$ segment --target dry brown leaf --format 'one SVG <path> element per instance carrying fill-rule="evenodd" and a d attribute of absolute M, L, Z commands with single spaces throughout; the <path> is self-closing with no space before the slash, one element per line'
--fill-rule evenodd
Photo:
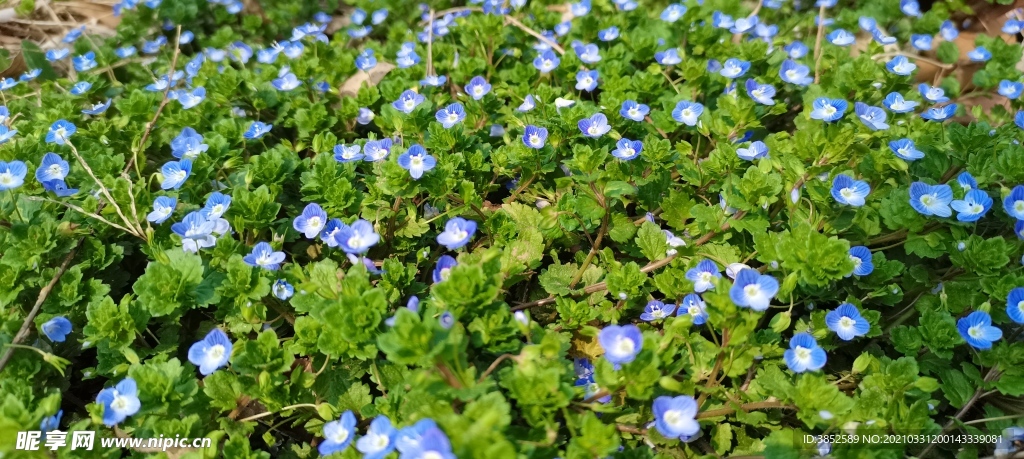
<path fill-rule="evenodd" d="M 359 89 L 366 83 L 370 86 L 375 86 L 392 70 L 396 68 L 393 64 L 382 61 L 378 61 L 377 65 L 368 72 L 359 71 L 347 80 L 340 86 L 339 91 L 341 96 L 355 97 L 358 93 Z"/>

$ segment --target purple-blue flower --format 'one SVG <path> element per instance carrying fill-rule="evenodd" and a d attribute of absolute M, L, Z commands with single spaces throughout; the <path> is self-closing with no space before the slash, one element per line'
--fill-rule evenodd
<path fill-rule="evenodd" d="M 968 315 L 958 320 L 957 327 L 958 331 L 963 339 L 971 346 L 980 350 L 986 350 L 991 349 L 993 342 L 1002 338 L 1002 330 L 992 325 L 992 321 L 990 315 L 983 311 L 975 311 Z"/>
<path fill-rule="evenodd" d="M 601 113 L 598 113 L 588 118 L 583 119 L 578 122 L 578 127 L 584 136 L 594 138 L 599 137 L 610 131 L 611 128 L 605 115 Z"/>
<path fill-rule="evenodd" d="M 472 220 L 467 220 L 460 217 L 453 217 L 446 222 L 444 231 L 437 236 L 437 242 L 450 250 L 455 250 L 464 246 L 468 243 L 474 234 L 477 228 L 477 223 Z"/>
<path fill-rule="evenodd" d="M 744 307 L 748 307 L 756 311 L 763 311 L 767 309 L 770 304 L 771 300 L 779 290 L 779 285 L 776 279 L 769 275 L 761 274 L 757 271 L 753 269 L 743 269 L 737 275 L 734 283 L 730 289 L 730 297 L 737 306 Z"/>
<path fill-rule="evenodd" d="M 227 365 L 233 349 L 233 345 L 226 333 L 218 328 L 214 328 L 201 340 L 197 341 L 189 348 L 188 355 L 188 360 L 195 365 L 199 367 L 200 372 L 203 376 L 207 376 L 218 369 Z"/>
<path fill-rule="evenodd" d="M 284 252 L 278 251 L 274 251 L 271 245 L 266 242 L 259 242 L 253 248 L 251 253 L 243 257 L 243 261 L 250 266 L 257 267 L 273 271 L 279 269 L 281 264 L 285 258 Z"/>
<path fill-rule="evenodd" d="M 640 316 L 641 320 L 649 322 L 663 319 L 672 315 L 676 308 L 675 304 L 667 304 L 661 301 L 655 300 L 651 300 L 646 304 L 644 311 Z"/>
<path fill-rule="evenodd" d="M 598 341 L 604 351 L 605 358 L 617 368 L 623 364 L 627 364 L 633 361 L 642 348 L 643 344 L 643 339 L 641 331 L 634 325 L 628 324 L 623 326 L 613 325 L 608 325 L 599 332 L 598 337 Z"/>

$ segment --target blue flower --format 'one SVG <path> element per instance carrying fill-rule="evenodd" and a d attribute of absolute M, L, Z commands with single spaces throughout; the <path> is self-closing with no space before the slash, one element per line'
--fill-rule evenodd
<path fill-rule="evenodd" d="M 652 413 L 655 419 L 655 427 L 660 434 L 667 438 L 678 438 L 685 441 L 697 434 L 700 430 L 700 424 L 695 420 L 699 408 L 696 401 L 692 396 L 675 396 L 677 397 L 660 396 L 655 399 L 652 405 Z"/>
<path fill-rule="evenodd" d="M 178 136 L 173 139 L 171 143 L 172 154 L 175 158 L 193 160 L 202 153 L 207 151 L 209 147 L 204 141 L 204 137 L 196 132 L 192 127 L 185 127 Z"/>
<path fill-rule="evenodd" d="M 756 311 L 763 311 L 767 309 L 770 304 L 771 300 L 779 290 L 779 285 L 775 278 L 769 275 L 764 275 L 753 269 L 742 269 L 737 275 L 734 283 L 730 290 L 730 297 L 737 306 L 744 307 L 748 307 Z"/>
<path fill-rule="evenodd" d="M 674 3 L 669 5 L 664 9 L 660 15 L 660 19 L 666 22 L 673 23 L 680 19 L 684 15 L 686 11 L 686 7 L 678 3 Z"/>
<path fill-rule="evenodd" d="M 865 200 L 870 192 L 870 188 L 867 182 L 856 180 L 844 174 L 839 174 L 834 178 L 831 193 L 832 196 L 838 203 L 855 207 L 860 207 L 865 204 Z"/>
<path fill-rule="evenodd" d="M 540 149 L 544 147 L 548 136 L 548 132 L 546 128 L 534 126 L 535 125 L 526 125 L 522 139 L 523 143 L 528 147 L 536 149 Z"/>
<path fill-rule="evenodd" d="M 904 98 L 904 96 L 897 92 L 890 92 L 883 101 L 884 106 L 894 113 L 906 113 L 914 111 L 918 104 L 916 101 L 909 101 Z"/>
<path fill-rule="evenodd" d="M 348 163 L 354 161 L 358 161 L 362 159 L 362 149 L 358 144 L 354 143 L 349 145 L 338 144 L 334 145 L 334 160 L 340 163 Z"/>
<path fill-rule="evenodd" d="M 432 420 L 426 419 L 418 422 L 413 426 L 401 429 L 395 441 L 397 449 L 401 454 L 399 459 L 457 459 L 452 451 L 450 442 L 447 436 Z"/>
<path fill-rule="evenodd" d="M 765 143 L 761 141 L 753 141 L 748 148 L 739 148 L 736 150 L 737 156 L 744 160 L 751 161 L 768 156 L 769 150 Z"/>
<path fill-rule="evenodd" d="M 307 239 L 314 239 L 318 236 L 324 228 L 328 220 L 328 215 L 317 203 L 309 203 L 303 210 L 300 216 L 296 217 L 293 222 L 293 228 L 304 235 Z"/>
<path fill-rule="evenodd" d="M 283 279 L 278 279 L 272 286 L 272 292 L 274 296 L 281 300 L 286 301 L 294 295 L 294 287 L 290 283 Z"/>
<path fill-rule="evenodd" d="M 608 325 L 599 332 L 598 337 L 599 343 L 604 351 L 604 355 L 607 360 L 618 368 L 621 364 L 627 364 L 633 361 L 642 348 L 643 342 L 643 338 L 640 330 L 634 325 L 628 324 L 623 326 L 613 325 Z"/>
<path fill-rule="evenodd" d="M 455 217 L 448 220 L 445 225 L 445 230 L 437 236 L 437 242 L 450 250 L 454 250 L 466 245 L 474 234 L 477 228 L 477 223 L 471 220 L 467 220 L 460 217 Z"/>
<path fill-rule="evenodd" d="M 156 224 L 161 224 L 171 216 L 177 204 L 177 199 L 173 197 L 163 196 L 159 196 L 154 200 L 153 209 L 147 216 L 147 221 Z"/>
<path fill-rule="evenodd" d="M 686 278 L 694 284 L 694 291 L 697 293 L 702 293 L 708 290 L 714 290 L 714 278 L 722 278 L 718 266 L 712 261 L 708 259 L 702 259 L 695 267 L 687 271 Z"/>
<path fill-rule="evenodd" d="M 54 122 L 49 128 L 44 140 L 48 143 L 56 143 L 59 145 L 64 145 L 77 130 L 77 127 L 72 123 L 66 120 L 62 119 Z"/>
<path fill-rule="evenodd" d="M 749 97 L 755 101 L 761 104 L 770 106 L 775 104 L 773 98 L 776 94 L 775 88 L 769 84 L 759 84 L 753 79 L 747 79 L 745 85 L 746 91 Z"/>
<path fill-rule="evenodd" d="M 870 324 L 866 319 L 862 317 L 856 306 L 850 303 L 843 303 L 834 310 L 830 311 L 826 314 L 825 321 L 828 328 L 836 333 L 839 338 L 845 341 L 851 341 L 856 337 L 866 335 L 870 329 Z"/>
<path fill-rule="evenodd" d="M 31 81 L 36 79 L 39 75 L 43 73 L 43 69 L 33 69 L 16 78 L 21 81 Z M 91 83 L 89 86 L 92 87 Z M 74 94 L 77 95 L 79 94 Z"/>
<path fill-rule="evenodd" d="M 405 90 L 392 105 L 394 108 L 406 114 L 410 114 L 416 107 L 425 101 L 425 97 L 411 90 Z"/>
<path fill-rule="evenodd" d="M 605 42 L 615 40 L 619 35 L 619 28 L 615 26 L 610 27 L 599 31 L 598 34 L 598 39 Z"/>
<path fill-rule="evenodd" d="M 721 70 L 719 71 L 720 75 L 730 79 L 738 78 L 744 75 L 750 67 L 750 63 L 736 58 L 729 58 L 724 62 Z"/>
<path fill-rule="evenodd" d="M 84 72 L 92 69 L 96 67 L 97 63 L 95 60 L 95 52 L 90 51 L 85 54 L 73 57 L 72 61 L 74 67 L 76 71 L 80 72 Z"/>
<path fill-rule="evenodd" d="M 81 110 L 81 113 L 89 115 L 98 115 L 104 113 L 109 107 L 111 103 L 112 99 L 108 99 L 104 102 L 98 103 L 88 107 L 88 108 Z"/>
<path fill-rule="evenodd" d="M 644 120 L 647 115 L 650 113 L 650 107 L 644 104 L 640 104 L 633 100 L 627 100 L 621 105 L 620 114 L 624 118 L 639 122 Z"/>
<path fill-rule="evenodd" d="M 704 106 L 700 103 L 683 100 L 677 103 L 672 112 L 672 118 L 676 121 L 691 126 L 695 126 L 698 122 L 704 110 Z"/>
<path fill-rule="evenodd" d="M 395 449 L 395 441 L 398 431 L 393 426 L 389 418 L 384 415 L 378 415 L 371 423 L 366 434 L 357 440 L 355 449 L 364 454 L 364 459 L 382 459 L 389 454 Z"/>
<path fill-rule="evenodd" d="M 633 141 L 627 138 L 621 138 L 616 144 L 616 149 L 611 152 L 613 156 L 622 160 L 632 160 L 639 156 L 643 147 L 642 141 Z"/>
<path fill-rule="evenodd" d="M 274 251 L 271 245 L 266 242 L 259 242 L 253 248 L 251 253 L 243 257 L 243 261 L 250 266 L 257 267 L 273 271 L 279 269 L 281 264 L 285 258 L 284 252 L 278 251 Z"/>
<path fill-rule="evenodd" d="M 838 46 L 845 47 L 854 43 L 856 39 L 853 34 L 843 29 L 836 29 L 827 35 L 826 39 L 831 43 Z"/>
<path fill-rule="evenodd" d="M 1018 99 L 1024 91 L 1024 83 L 1010 81 L 1008 80 L 1003 80 L 999 83 L 998 90 L 999 94 L 1010 99 Z"/>
<path fill-rule="evenodd" d="M 827 358 L 825 351 L 819 346 L 814 338 L 809 333 L 799 333 L 794 335 L 790 342 L 790 348 L 784 352 L 784 359 L 788 367 L 793 371 L 797 373 L 802 373 L 808 371 L 816 371 L 820 369 L 825 365 Z"/>
<path fill-rule="evenodd" d="M 0 91 L 4 91 L 12 88 L 18 85 L 19 83 L 18 81 L 12 78 L 0 78 Z"/>
<path fill-rule="evenodd" d="M 455 321 L 454 317 L 450 311 L 446 311 L 438 317 L 438 322 L 440 326 L 444 329 L 450 329 L 454 325 Z"/>
<path fill-rule="evenodd" d="M 372 69 L 377 65 L 377 60 L 374 55 L 374 51 L 371 49 L 367 49 L 363 51 L 356 57 L 355 62 L 356 67 L 360 70 L 367 72 Z"/>
<path fill-rule="evenodd" d="M 868 105 L 860 102 L 855 102 L 855 112 L 864 125 L 873 130 L 881 130 L 888 129 L 889 125 L 885 122 L 887 117 L 886 112 L 881 108 Z"/>
<path fill-rule="evenodd" d="M 663 319 L 672 315 L 676 308 L 675 304 L 666 304 L 663 302 L 656 300 L 651 300 L 646 304 L 644 311 L 640 316 L 641 320 L 649 322 Z"/>
<path fill-rule="evenodd" d="M 874 269 L 872 254 L 868 248 L 864 246 L 855 246 L 850 248 L 849 252 L 849 256 L 854 265 L 854 269 L 852 274 L 859 276 L 866 276 L 872 273 Z"/>
<path fill-rule="evenodd" d="M 439 87 L 444 85 L 447 80 L 447 77 L 442 75 L 441 76 L 435 75 L 426 75 L 420 82 L 423 86 Z"/>
<path fill-rule="evenodd" d="M 351 410 L 346 410 L 338 420 L 325 423 L 323 429 L 324 441 L 318 445 L 318 451 L 323 457 L 338 452 L 344 451 L 352 442 L 355 437 L 356 420 L 354 415 Z"/>
<path fill-rule="evenodd" d="M 362 219 L 357 219 L 351 226 L 347 225 L 342 225 L 334 235 L 334 239 L 339 247 L 345 252 L 351 254 L 360 254 L 364 253 L 379 242 L 380 236 L 374 230 L 373 226 L 369 221 Z"/>
<path fill-rule="evenodd" d="M 907 161 L 912 161 L 923 158 L 926 154 L 916 149 L 915 143 L 911 140 L 907 138 L 891 141 L 890 140 L 889 145 L 891 151 L 898 157 Z"/>
<path fill-rule="evenodd" d="M 1004 199 L 1003 203 L 1004 209 L 1008 215 L 1018 220 L 1024 220 L 1024 185 L 1017 185 L 1012 190 Z M 2 167 L 0 167 L 0 171 L 2 171 Z"/>
<path fill-rule="evenodd" d="M 161 183 L 161 188 L 165 190 L 172 189 L 179 189 L 191 173 L 192 167 L 192 161 L 187 159 L 183 159 L 179 161 L 170 161 L 164 164 L 161 169 L 162 180 Z"/>
<path fill-rule="evenodd" d="M 584 398 L 589 400 L 602 391 L 596 383 L 592 374 L 583 377 L 580 378 L 573 384 L 577 387 L 584 386 Z M 611 401 L 611 395 L 609 394 L 598 398 L 594 401 L 604 404 Z"/>
<path fill-rule="evenodd" d="M 363 147 L 364 160 L 372 162 L 384 160 L 389 154 L 393 144 L 392 140 L 388 138 L 386 138 L 379 140 L 366 142 Z"/>
<path fill-rule="evenodd" d="M 611 130 L 610 126 L 605 115 L 601 113 L 598 113 L 588 118 L 583 119 L 578 122 L 578 127 L 584 136 L 592 138 L 600 137 Z"/>
<path fill-rule="evenodd" d="M 912 34 L 911 37 L 910 42 L 915 49 L 922 51 L 930 51 L 933 46 L 933 39 L 932 35 L 926 34 Z"/>
<path fill-rule="evenodd" d="M 103 406 L 103 423 L 108 427 L 112 427 L 122 422 L 129 416 L 136 414 L 141 407 L 141 403 L 138 397 L 138 392 L 137 385 L 134 379 L 128 377 L 121 381 L 112 388 L 106 388 L 100 391 L 95 401 Z"/>
<path fill-rule="evenodd" d="M 474 76 L 465 87 L 465 91 L 475 100 L 479 100 L 489 93 L 492 87 L 482 76 Z"/>
<path fill-rule="evenodd" d="M 397 162 L 402 168 L 408 170 L 412 178 L 416 180 L 422 177 L 423 173 L 432 169 L 436 166 L 436 159 L 427 153 L 425 149 L 420 144 L 414 144 L 404 153 L 398 156 Z"/>
<path fill-rule="evenodd" d="M 597 45 L 593 44 L 584 44 L 586 45 L 576 46 L 574 50 L 581 61 L 586 64 L 594 64 L 600 61 L 601 57 Z"/>
<path fill-rule="evenodd" d="M 1021 33 L 1022 29 L 1024 29 L 1024 21 L 1014 20 L 1016 19 L 1007 19 L 1007 20 L 1001 30 L 1004 33 L 1014 35 Z"/>
<path fill-rule="evenodd" d="M 917 0 L 900 0 L 900 10 L 905 14 L 912 17 L 920 17 L 922 14 Z"/>
<path fill-rule="evenodd" d="M 700 296 L 694 293 L 690 293 L 683 298 L 676 315 L 681 315 L 685 314 L 690 316 L 694 325 L 701 325 L 707 322 L 708 316 L 705 303 Z"/>
<path fill-rule="evenodd" d="M 1024 324 L 1024 287 L 1016 287 L 1010 291 L 1007 297 L 1007 314 L 1011 320 L 1019 324 Z"/>
<path fill-rule="evenodd" d="M 301 84 L 301 82 L 294 73 L 293 73 L 286 67 L 281 70 L 279 74 L 279 78 L 272 80 L 272 85 L 279 91 L 289 91 L 298 88 Z"/>
<path fill-rule="evenodd" d="M 93 85 L 87 81 L 81 81 L 74 84 L 69 91 L 70 94 L 76 96 L 81 95 L 87 92 Z"/>
<path fill-rule="evenodd" d="M 735 21 L 733 20 L 732 16 L 725 14 L 720 11 L 714 11 L 712 15 L 712 26 L 716 28 L 726 29 L 730 29 L 735 26 Z"/>
<path fill-rule="evenodd" d="M 64 180 L 69 172 L 69 164 L 58 155 L 49 151 L 43 157 L 40 166 L 36 169 L 35 174 L 36 179 L 41 183 L 53 180 Z"/>
<path fill-rule="evenodd" d="M 950 104 L 942 107 L 934 107 L 930 108 L 921 114 L 921 117 L 927 120 L 934 121 L 943 121 L 951 117 L 955 114 L 958 104 Z"/>
<path fill-rule="evenodd" d="M 189 348 L 188 355 L 188 360 L 199 368 L 200 373 L 205 377 L 218 369 L 227 365 L 232 352 L 233 346 L 228 335 L 218 328 L 214 328 L 201 340 L 197 341 Z"/>
<path fill-rule="evenodd" d="M 597 88 L 598 80 L 598 74 L 597 70 L 582 70 L 576 73 L 576 78 L 577 82 L 575 86 L 575 89 L 590 92 Z"/>
<path fill-rule="evenodd" d="M 886 63 L 886 68 L 894 74 L 904 76 L 909 75 L 918 67 L 912 63 L 903 55 L 898 55 Z"/>
<path fill-rule="evenodd" d="M 771 45 L 772 40 L 778 33 L 778 26 L 773 24 L 774 25 L 769 25 L 762 23 L 760 23 L 755 26 L 754 34 L 759 38 L 760 38 Z"/>
<path fill-rule="evenodd" d="M 539 70 L 543 74 L 549 73 L 560 65 L 560 60 L 556 54 L 551 50 L 547 50 L 535 58 L 532 65 Z"/>
<path fill-rule="evenodd" d="M 921 182 L 913 182 L 910 188 L 910 205 L 919 213 L 926 216 L 950 217 L 952 213 L 950 204 L 953 199 L 952 188 L 948 185 L 943 184 L 937 185 L 931 185 Z"/>
<path fill-rule="evenodd" d="M 1002 330 L 992 325 L 992 321 L 990 315 L 983 311 L 975 311 L 957 321 L 957 328 L 962 338 L 971 346 L 980 350 L 986 350 L 991 349 L 993 342 L 1002 338 Z"/>
<path fill-rule="evenodd" d="M 779 74 L 781 79 L 786 82 L 800 86 L 805 86 L 810 84 L 813 82 L 813 78 L 809 77 L 810 69 L 806 66 L 798 63 L 792 60 L 787 59 L 783 63 L 780 69 Z"/>
<path fill-rule="evenodd" d="M 207 199 L 204 206 L 200 211 L 210 220 L 221 218 L 228 209 L 232 200 L 230 196 L 217 192 L 213 192 Z"/>
<path fill-rule="evenodd" d="M 942 103 L 947 101 L 950 99 L 945 94 L 943 89 L 940 87 L 933 87 L 923 83 L 919 83 L 918 89 L 923 98 L 929 102 L 934 103 Z"/>
<path fill-rule="evenodd" d="M 759 20 L 757 16 L 755 15 L 749 17 L 739 18 L 735 20 L 733 25 L 730 29 L 730 32 L 734 34 L 744 34 L 751 30 L 758 24 Z"/>
<path fill-rule="evenodd" d="M 984 190 L 972 189 L 966 193 L 962 200 L 955 200 L 951 202 L 951 207 L 958 212 L 957 217 L 957 221 L 970 222 L 975 222 L 984 216 L 991 207 L 993 203 L 992 199 Z"/>
<path fill-rule="evenodd" d="M 201 211 L 194 211 L 185 216 L 181 222 L 174 223 L 171 228 L 173 232 L 181 237 L 182 241 L 182 247 L 185 252 L 198 252 L 198 249 L 215 246 L 216 240 L 212 234 L 215 228 L 215 223 L 208 220 Z"/>
<path fill-rule="evenodd" d="M 1021 110 L 1016 113 L 1014 117 L 1014 124 L 1019 127 L 1019 128 L 1024 129 L 1024 110 Z"/>
<path fill-rule="evenodd" d="M 42 333 L 49 339 L 54 342 L 64 342 L 67 335 L 71 333 L 72 329 L 72 323 L 66 318 L 62 316 L 55 317 L 42 324 L 41 329 Z"/>
<path fill-rule="evenodd" d="M 967 191 L 978 188 L 978 184 L 976 180 L 967 170 L 957 176 L 957 181 L 961 188 Z"/>
<path fill-rule="evenodd" d="M 877 28 L 871 31 L 873 39 L 880 44 L 884 46 L 889 45 L 895 44 L 897 42 L 897 38 L 892 36 L 886 35 L 885 34 L 882 29 Z M 890 68 L 890 71 L 901 75 L 905 75 L 904 73 L 900 73 L 900 71 L 895 71 Z M 916 68 L 916 65 L 910 64 L 912 67 Z"/>
<path fill-rule="evenodd" d="M 40 427 L 39 430 L 45 433 L 59 428 L 60 421 L 63 414 L 63 410 L 59 410 L 56 414 L 52 416 L 44 418 L 40 423 Z"/>
<path fill-rule="evenodd" d="M 967 57 L 974 62 L 984 62 L 988 61 L 992 57 L 991 53 L 985 48 L 980 46 L 967 53 Z"/>
<path fill-rule="evenodd" d="M 679 57 L 677 48 L 672 48 L 667 50 L 660 52 L 655 53 L 655 59 L 659 64 L 669 66 L 678 64 L 682 62 L 682 59 Z"/>
<path fill-rule="evenodd" d="M 57 49 L 53 49 L 46 51 L 45 56 L 49 62 L 53 62 L 61 60 L 65 58 L 70 54 L 71 50 L 68 48 L 59 48 Z"/>
<path fill-rule="evenodd" d="M 448 279 L 451 269 L 458 265 L 457 260 L 449 255 L 442 255 L 438 260 L 433 271 L 432 278 L 434 283 L 438 283 Z"/>
<path fill-rule="evenodd" d="M 249 140 L 261 138 L 272 129 L 273 125 L 257 121 L 252 122 L 243 135 L 244 138 Z"/>
<path fill-rule="evenodd" d="M 466 115 L 462 104 L 455 102 L 442 109 L 438 110 L 435 116 L 438 122 L 441 122 L 443 127 L 447 129 L 464 120 Z"/>
<path fill-rule="evenodd" d="M 785 45 L 783 49 L 787 54 L 790 59 L 798 59 L 806 56 L 809 50 L 807 46 L 801 41 L 798 40 L 786 45 Z"/>
<path fill-rule="evenodd" d="M 810 113 L 810 118 L 827 122 L 833 122 L 842 118 L 848 106 L 848 102 L 842 99 L 830 99 L 825 97 L 821 97 L 814 100 L 812 104 L 812 110 Z"/>

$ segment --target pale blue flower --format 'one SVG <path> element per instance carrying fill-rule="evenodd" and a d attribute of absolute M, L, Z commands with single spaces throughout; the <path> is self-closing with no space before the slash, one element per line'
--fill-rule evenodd
<path fill-rule="evenodd" d="M 577 82 L 575 86 L 575 89 L 590 92 L 597 88 L 598 80 L 598 74 L 597 70 L 582 70 L 576 73 L 576 78 Z"/>
<path fill-rule="evenodd" d="M 903 95 L 897 92 L 890 92 L 883 101 L 884 106 L 894 113 L 906 113 L 914 111 L 918 104 L 918 102 L 914 101 L 906 100 Z"/>
<path fill-rule="evenodd" d="M 652 405 L 652 413 L 655 419 L 654 425 L 657 431 L 664 437 L 686 441 L 700 432 L 700 425 L 696 418 L 698 411 L 698 403 L 693 397 L 680 395 L 675 397 L 665 396 L 660 396 L 655 399 Z"/>
<path fill-rule="evenodd" d="M 838 203 L 855 207 L 860 207 L 865 204 L 865 200 L 870 192 L 870 188 L 867 182 L 855 180 L 844 174 L 839 174 L 834 178 L 831 193 L 832 196 Z"/>
<path fill-rule="evenodd" d="M 861 102 L 855 102 L 855 112 L 858 117 L 866 127 L 873 131 L 878 130 L 884 130 L 889 128 L 889 126 L 886 122 L 887 114 L 882 108 L 878 107 L 870 106 Z"/>
<path fill-rule="evenodd" d="M 424 172 L 431 170 L 435 167 L 437 163 L 435 158 L 427 153 L 425 149 L 420 144 L 414 144 L 405 152 L 398 157 L 397 162 L 400 167 L 409 171 L 411 177 L 415 180 L 421 178 Z"/>
<path fill-rule="evenodd" d="M 819 346 L 814 338 L 809 333 L 796 333 L 790 341 L 790 348 L 784 352 L 784 359 L 788 367 L 796 373 L 802 373 L 808 371 L 816 371 L 820 369 L 826 364 L 827 358 L 825 351 Z"/>
<path fill-rule="evenodd" d="M 465 87 L 465 91 L 475 100 L 479 100 L 489 93 L 492 87 L 482 76 L 474 76 Z"/>
<path fill-rule="evenodd" d="M 334 239 L 339 247 L 348 254 L 360 254 L 364 253 L 379 242 L 380 236 L 374 230 L 373 226 L 369 221 L 362 219 L 357 219 L 351 226 L 347 225 L 342 225 L 334 235 Z"/>
<path fill-rule="evenodd" d="M 685 277 L 694 284 L 694 291 L 697 293 L 702 293 L 708 290 L 714 290 L 714 279 L 722 277 L 718 267 L 714 262 L 708 259 L 702 259 L 695 267 L 687 271 Z"/>
<path fill-rule="evenodd" d="M 974 222 L 983 217 L 991 207 L 993 203 L 992 199 L 985 191 L 978 189 L 973 189 L 967 192 L 962 200 L 953 200 L 950 205 L 957 212 L 957 220 L 965 222 Z"/>
<path fill-rule="evenodd" d="M 993 342 L 1001 339 L 1003 334 L 1001 329 L 992 325 L 992 321 L 990 315 L 983 311 L 975 311 L 968 315 L 958 320 L 957 325 L 958 331 L 963 339 L 971 346 L 976 349 L 983 350 L 991 349 Z"/>
<path fill-rule="evenodd" d="M 257 139 L 261 138 L 272 129 L 273 125 L 265 123 L 258 121 L 253 121 L 243 135 L 244 138 L 250 140 Z"/>
<path fill-rule="evenodd" d="M 756 311 L 763 311 L 767 309 L 770 304 L 771 300 L 779 290 L 779 284 L 775 278 L 769 275 L 764 275 L 753 269 L 743 269 L 737 275 L 735 281 L 730 290 L 730 297 L 737 306 L 744 307 L 748 307 Z"/>
<path fill-rule="evenodd" d="M 578 127 L 584 136 L 594 138 L 600 137 L 611 130 L 610 126 L 605 115 L 601 113 L 597 113 L 589 118 L 584 118 L 578 122 Z"/>
<path fill-rule="evenodd" d="M 923 215 L 928 216 L 948 217 L 952 215 L 950 204 L 953 199 L 952 189 L 947 185 L 943 184 L 935 185 L 931 185 L 921 182 L 913 182 L 910 188 L 910 204 L 917 212 Z"/>
<path fill-rule="evenodd" d="M 673 119 L 689 126 L 695 126 L 698 122 L 704 110 L 704 106 L 700 103 L 683 100 L 677 103 L 671 114 Z"/>
<path fill-rule="evenodd" d="M 753 141 L 749 147 L 745 148 L 739 148 L 736 150 L 737 156 L 744 160 L 751 161 L 768 156 L 769 150 L 765 143 L 761 141 Z"/>
<path fill-rule="evenodd" d="M 634 159 L 640 155 L 643 145 L 641 141 L 633 141 L 624 137 L 616 142 L 616 149 L 611 152 L 612 155 L 621 160 L 625 160 L 626 161 Z"/>
<path fill-rule="evenodd" d="M 809 75 L 811 70 L 806 66 L 788 59 L 783 62 L 779 72 L 780 78 L 785 82 L 801 86 L 805 86 L 810 84 L 814 81 Z"/>
<path fill-rule="evenodd" d="M 477 227 L 477 223 L 472 220 L 467 220 L 460 217 L 453 217 L 446 222 L 444 231 L 437 236 L 437 242 L 450 250 L 455 250 L 464 246 L 468 243 L 476 231 Z"/>
<path fill-rule="evenodd" d="M 323 429 L 324 440 L 318 446 L 318 451 L 321 456 L 326 456 L 343 451 L 349 447 L 356 435 L 356 420 L 354 415 L 351 410 L 346 410 L 338 420 L 331 421 L 324 424 Z"/>
<path fill-rule="evenodd" d="M 526 125 L 522 139 L 523 143 L 530 148 L 539 149 L 543 148 L 548 137 L 548 132 L 546 128 L 530 125 Z"/>
<path fill-rule="evenodd" d="M 633 361 L 642 348 L 643 344 L 643 338 L 640 330 L 634 325 L 628 324 L 623 326 L 613 325 L 609 325 L 602 329 L 598 334 L 598 341 L 604 351 L 605 358 L 617 368 L 623 364 L 627 364 Z"/>
<path fill-rule="evenodd" d="M 842 118 L 848 106 L 847 100 L 839 99 L 832 99 L 821 97 L 814 100 L 812 104 L 812 110 L 809 115 L 811 119 L 821 120 L 825 122 L 833 122 Z"/>
<path fill-rule="evenodd" d="M 141 403 L 138 397 L 138 392 L 137 385 L 134 379 L 128 377 L 119 382 L 115 387 L 103 389 L 97 396 L 96 402 L 103 406 L 103 423 L 108 427 L 112 427 L 122 422 L 129 416 L 136 414 L 141 407 Z"/>
<path fill-rule="evenodd" d="M 197 341 L 189 348 L 188 355 L 188 361 L 199 367 L 200 372 L 204 377 L 227 365 L 233 349 L 233 345 L 226 333 L 218 328 L 214 328 L 201 340 Z"/>
<path fill-rule="evenodd" d="M 158 225 L 162 223 L 170 217 L 174 211 L 177 204 L 177 198 L 166 196 L 159 196 L 154 200 L 153 209 L 147 216 L 147 221 Z"/>
<path fill-rule="evenodd" d="M 620 114 L 624 118 L 639 122 L 644 120 L 650 111 L 650 107 L 644 104 L 640 104 L 633 100 L 627 100 L 621 105 Z"/>
<path fill-rule="evenodd" d="M 53 318 L 42 324 L 40 328 L 43 334 L 49 339 L 54 342 L 64 342 L 67 335 L 71 333 L 72 329 L 72 323 L 65 317 L 59 316 Z"/>
<path fill-rule="evenodd" d="M 406 114 L 410 114 L 418 106 L 425 101 L 425 97 L 411 90 L 404 90 L 397 100 L 392 103 L 392 106 L 399 111 Z"/>

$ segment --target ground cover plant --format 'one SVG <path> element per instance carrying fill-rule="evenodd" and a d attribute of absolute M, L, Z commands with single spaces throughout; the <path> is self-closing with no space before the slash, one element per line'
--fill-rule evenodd
<path fill-rule="evenodd" d="M 0 80 L 0 451 L 13 457 L 335 457 L 399 458 L 974 457 L 1015 454 L 1024 439 L 1024 243 L 1024 166 L 1020 18 L 1007 14 L 990 33 L 970 33 L 972 9 L 960 1 L 695 1 L 584 0 L 570 5 L 521 0 L 452 3 L 267 1 L 123 0 L 113 7 L 121 22 L 113 36 L 94 36 L 85 28 L 70 29 L 57 46 L 22 50 L 25 73 Z M 211 437 L 211 448 L 14 451 L 18 431 L 97 431 L 100 438 Z"/>

